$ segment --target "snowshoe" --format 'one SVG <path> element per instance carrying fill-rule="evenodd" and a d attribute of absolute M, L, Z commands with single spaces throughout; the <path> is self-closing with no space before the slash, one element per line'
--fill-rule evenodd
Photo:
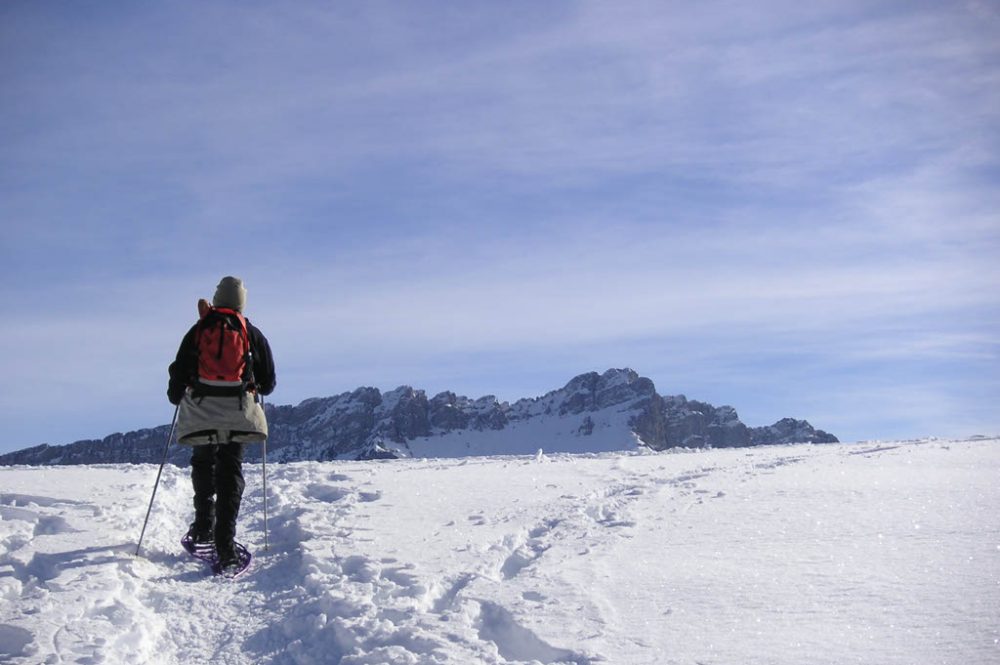
<path fill-rule="evenodd" d="M 195 558 L 210 565 L 213 574 L 228 578 L 234 578 L 245 572 L 249 567 L 252 560 L 252 555 L 242 543 L 234 542 L 231 552 L 227 552 L 221 561 L 214 542 L 196 542 L 189 531 L 181 540 L 181 544 L 185 551 Z"/>
<path fill-rule="evenodd" d="M 214 542 L 214 536 L 211 530 L 197 530 L 194 524 L 181 540 L 182 547 L 190 554 L 196 558 L 211 563 L 217 558 L 216 548 Z"/>
<path fill-rule="evenodd" d="M 224 552 L 222 556 L 215 561 L 212 565 L 213 574 L 227 578 L 234 578 L 246 571 L 252 561 L 252 556 L 248 550 L 240 543 L 234 543 L 233 547 L 228 551 Z"/>

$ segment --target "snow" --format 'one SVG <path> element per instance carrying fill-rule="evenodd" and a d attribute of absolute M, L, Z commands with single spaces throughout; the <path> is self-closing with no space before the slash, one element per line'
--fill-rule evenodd
<path fill-rule="evenodd" d="M 270 551 L 263 551 L 261 467 L 249 464 L 240 535 L 256 553 L 251 571 L 233 582 L 213 578 L 177 544 L 191 517 L 188 470 L 165 467 L 140 557 L 133 554 L 157 470 L 155 466 L 11 467 L 0 469 L 0 660 L 4 663 L 577 663 L 879 663 L 1000 663 L 1000 439 L 962 442 L 932 441 L 726 449 L 656 454 L 643 451 L 572 455 L 545 452 L 515 457 L 274 464 L 268 466 Z"/>
<path fill-rule="evenodd" d="M 635 412 L 619 405 L 600 410 L 562 416 L 557 414 L 537 414 L 533 417 L 511 421 L 501 430 L 486 429 L 478 430 L 469 428 L 440 432 L 428 437 L 418 437 L 403 444 L 383 442 L 384 447 L 403 457 L 446 458 L 471 456 L 528 455 L 535 453 L 540 448 L 548 452 L 595 453 L 638 449 L 638 441 L 630 424 Z M 592 434 L 584 435 L 580 431 L 587 419 L 594 424 Z"/>

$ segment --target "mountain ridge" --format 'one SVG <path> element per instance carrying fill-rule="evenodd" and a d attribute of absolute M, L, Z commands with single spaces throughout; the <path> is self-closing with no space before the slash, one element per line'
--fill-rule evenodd
<path fill-rule="evenodd" d="M 652 381 L 628 368 L 578 374 L 564 386 L 537 397 L 502 403 L 493 394 L 473 399 L 446 390 L 429 398 L 425 391 L 406 385 L 384 393 L 373 387 L 362 387 L 335 396 L 309 398 L 296 405 L 265 405 L 269 422 L 268 458 L 278 462 L 415 457 L 456 457 L 501 454 L 532 454 L 541 448 L 549 452 L 601 452 L 645 447 L 656 451 L 680 447 L 738 447 L 784 443 L 835 443 L 839 439 L 803 420 L 784 418 L 769 426 L 750 427 L 742 422 L 733 406 L 716 406 L 679 395 L 661 396 Z M 113 434 L 99 440 L 84 440 L 57 446 L 45 444 L 0 455 L 0 465 L 46 465 L 161 462 L 168 425 Z M 182 466 L 188 463 L 189 452 L 185 446 L 170 446 L 167 460 Z M 245 454 L 248 461 L 260 459 L 260 447 L 249 446 Z"/>

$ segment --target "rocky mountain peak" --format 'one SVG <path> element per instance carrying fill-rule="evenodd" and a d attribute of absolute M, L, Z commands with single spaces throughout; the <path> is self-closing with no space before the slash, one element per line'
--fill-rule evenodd
<path fill-rule="evenodd" d="M 287 461 L 390 457 L 403 455 L 456 456 L 483 454 L 534 453 L 539 446 L 569 452 L 620 450 L 642 445 L 654 450 L 676 447 L 727 447 L 796 442 L 834 442 L 836 437 L 812 427 L 807 421 L 785 418 L 770 426 L 748 428 L 731 405 L 718 407 L 680 395 L 660 396 L 651 380 L 628 368 L 580 374 L 561 387 L 540 397 L 519 400 L 511 405 L 489 394 L 474 400 L 447 390 L 429 398 L 424 391 L 405 385 L 384 393 L 370 386 L 330 397 L 308 399 L 295 406 L 267 406 L 270 434 L 268 443 L 269 459 Z M 158 462 L 168 427 L 163 426 L 124 434 L 114 434 L 99 441 L 81 441 L 64 446 L 41 446 L 0 456 L 0 464 L 62 464 Z M 186 465 L 191 451 L 183 446 L 172 446 L 169 460 Z M 253 461 L 260 451 L 254 446 L 247 450 L 247 459 Z"/>

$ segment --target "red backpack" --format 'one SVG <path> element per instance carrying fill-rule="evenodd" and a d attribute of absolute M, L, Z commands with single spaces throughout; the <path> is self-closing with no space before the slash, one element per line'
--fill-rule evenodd
<path fill-rule="evenodd" d="M 222 382 L 233 385 L 241 385 L 249 381 L 252 374 L 252 359 L 246 321 L 240 312 L 232 309 L 211 307 L 201 318 L 198 325 L 195 338 L 198 360 L 198 379 L 218 385 Z"/>

